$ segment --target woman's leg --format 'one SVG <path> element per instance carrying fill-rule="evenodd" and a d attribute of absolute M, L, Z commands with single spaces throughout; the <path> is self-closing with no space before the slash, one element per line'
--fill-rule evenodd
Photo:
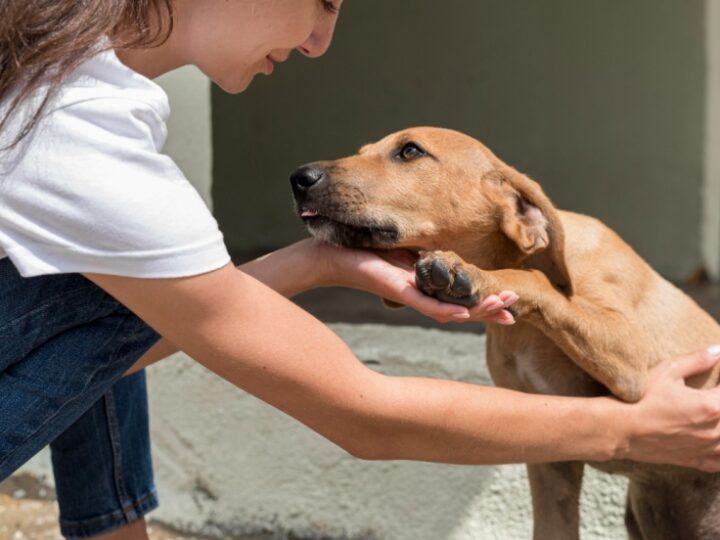
<path fill-rule="evenodd" d="M 119 381 L 75 423 L 51 443 L 52 456 L 57 496 L 60 509 L 60 525 L 63 535 L 68 538 L 87 538 L 124 526 L 137 520 L 156 507 L 158 503 L 154 484 L 150 448 L 147 399 L 144 370 Z"/>
<path fill-rule="evenodd" d="M 89 432 L 96 428 L 96 443 L 103 428 L 108 439 L 102 442 L 92 463 L 77 461 L 76 474 L 85 477 L 85 495 L 87 504 L 92 506 L 93 489 L 97 488 L 87 470 L 107 458 L 114 474 L 113 479 L 123 475 L 124 498 L 118 502 L 124 520 L 134 514 L 126 506 L 137 504 L 136 515 L 152 507 L 152 477 L 146 449 L 127 444 L 130 440 L 147 437 L 145 389 L 142 375 L 121 382 L 122 374 L 159 339 L 158 335 L 135 315 L 85 278 L 76 274 L 65 274 L 23 279 L 6 259 L 0 259 L 0 479 L 4 479 L 44 446 L 57 439 L 60 448 L 63 436 L 78 438 L 78 432 Z M 62 444 L 64 452 L 71 453 L 72 444 Z M 70 473 L 65 467 L 63 484 Z M 116 481 L 112 487 L 116 494 L 119 488 Z M 143 478 L 129 478 L 137 473 Z M 101 455 L 109 447 L 112 452 Z"/>

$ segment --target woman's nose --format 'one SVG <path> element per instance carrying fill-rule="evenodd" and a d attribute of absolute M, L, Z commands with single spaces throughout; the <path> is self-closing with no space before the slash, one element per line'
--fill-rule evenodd
<path fill-rule="evenodd" d="M 329 20 L 319 23 L 313 30 L 309 37 L 301 44 L 297 48 L 302 54 L 310 58 L 316 58 L 322 56 L 328 49 L 332 40 L 337 17 L 328 17 Z"/>

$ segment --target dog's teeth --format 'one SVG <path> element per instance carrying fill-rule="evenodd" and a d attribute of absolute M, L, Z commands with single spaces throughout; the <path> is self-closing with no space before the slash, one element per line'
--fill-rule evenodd
<path fill-rule="evenodd" d="M 315 217 L 319 215 L 319 214 L 320 213 L 315 210 L 303 210 L 301 214 L 301 217 Z"/>

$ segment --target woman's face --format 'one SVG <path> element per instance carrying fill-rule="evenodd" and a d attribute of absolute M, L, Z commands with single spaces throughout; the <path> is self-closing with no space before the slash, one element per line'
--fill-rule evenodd
<path fill-rule="evenodd" d="M 330 44 L 342 0 L 186 0 L 176 3 L 176 31 L 182 38 L 183 56 L 227 92 L 237 93 L 246 89 L 257 73 L 271 74 L 275 63 L 285 61 L 294 48 L 306 56 L 313 58 L 322 56 Z"/>

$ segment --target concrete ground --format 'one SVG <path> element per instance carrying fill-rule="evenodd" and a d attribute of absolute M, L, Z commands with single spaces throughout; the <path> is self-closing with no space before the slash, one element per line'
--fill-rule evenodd
<path fill-rule="evenodd" d="M 20 473 L 0 484 L 0 540 L 64 540 L 58 529 L 58 511 L 53 489 L 28 473 Z M 211 540 L 210 537 L 185 534 L 150 519 L 148 526 L 150 540 Z M 238 536 L 231 540 L 279 540 L 271 534 L 264 535 Z"/>
<path fill-rule="evenodd" d="M 0 484 L 0 540 L 64 540 L 58 529 L 58 511 L 53 489 L 29 473 L 18 473 Z M 148 527 L 150 540 L 217 540 L 208 536 L 182 533 L 166 525 L 153 521 L 150 516 Z M 224 540 L 303 540 L 291 536 L 268 533 L 251 535 L 238 535 L 231 537 L 224 537 Z"/>
<path fill-rule="evenodd" d="M 38 479 L 27 473 L 20 473 L 0 484 L 0 540 L 62 540 L 57 524 L 58 514 L 54 491 Z M 197 539 L 201 537 L 183 535 L 155 523 L 150 523 L 149 528 L 151 540 Z"/>
<path fill-rule="evenodd" d="M 61 540 L 57 525 L 57 509 L 53 490 L 38 479 L 26 473 L 20 473 L 0 484 L 0 540 Z M 410 325 L 441 328 L 445 330 L 483 331 L 482 325 L 440 325 L 409 310 L 386 310 L 376 297 L 355 291 L 336 289 L 326 289 L 303 294 L 296 299 L 299 304 L 322 320 L 329 322 L 376 322 L 393 325 Z M 682 288 L 720 321 L 720 285 L 689 285 Z M 149 525 L 151 540 L 191 539 L 206 540 L 207 537 L 183 534 L 161 524 L 150 521 Z M 250 536 L 237 536 L 232 540 L 282 540 L 277 535 L 270 533 Z"/>

